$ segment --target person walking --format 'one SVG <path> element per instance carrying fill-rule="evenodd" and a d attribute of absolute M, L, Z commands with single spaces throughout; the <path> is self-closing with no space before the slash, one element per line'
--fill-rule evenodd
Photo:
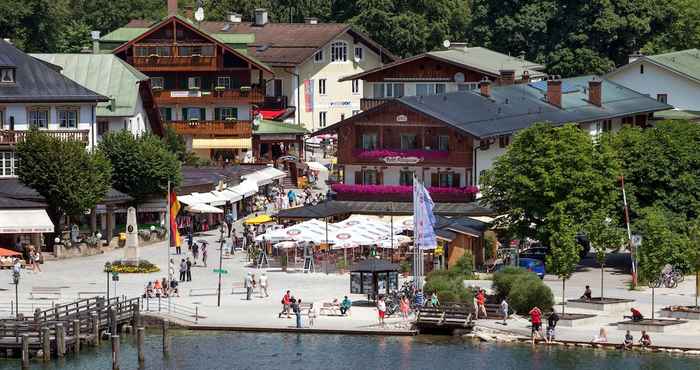
<path fill-rule="evenodd" d="M 541 332 L 542 317 L 542 313 L 540 309 L 536 306 L 530 310 L 529 314 L 531 317 L 531 338 L 533 346 L 535 343 L 535 334 L 541 339 L 545 339 L 544 338 Z"/>
<path fill-rule="evenodd" d="M 196 243 L 194 243 L 192 247 L 193 263 L 194 264 L 196 265 L 199 255 L 199 245 Z"/>
<path fill-rule="evenodd" d="M 265 297 L 269 297 L 268 288 L 268 278 L 265 272 L 263 272 L 259 279 L 260 293 L 261 299 L 263 296 L 263 292 L 265 296 Z"/>
<path fill-rule="evenodd" d="M 301 318 L 301 309 L 300 307 L 301 303 L 301 299 L 297 300 L 293 298 L 292 299 L 292 309 L 296 317 L 296 328 L 301 328 L 302 323 Z"/>
<path fill-rule="evenodd" d="M 487 314 L 485 306 L 485 297 L 484 290 L 480 289 L 477 294 L 477 300 L 478 308 L 479 312 L 483 312 L 484 318 L 487 319 Z"/>
<path fill-rule="evenodd" d="M 205 268 L 206 266 L 207 268 L 207 258 L 208 254 L 207 249 L 207 243 L 203 243 L 202 246 L 202 262 Z"/>
<path fill-rule="evenodd" d="M 377 302 L 378 318 L 380 326 L 384 327 L 385 323 L 384 320 L 386 312 L 386 304 L 383 296 L 379 296 L 379 298 Z"/>
<path fill-rule="evenodd" d="M 289 319 L 290 317 L 291 295 L 289 290 L 287 290 L 281 301 L 283 307 L 282 311 L 278 314 L 278 318 L 281 318 L 282 314 L 285 314 Z"/>
<path fill-rule="evenodd" d="M 502 324 L 505 325 L 507 325 L 506 319 L 507 320 L 509 316 L 509 310 L 508 303 L 504 297 L 500 305 L 500 310 L 503 316 L 503 320 Z"/>
<path fill-rule="evenodd" d="M 187 236 L 188 250 L 189 251 L 191 251 L 193 246 L 193 234 L 191 229 L 190 229 Z M 177 255 L 181 254 L 181 251 L 179 247 L 176 250 Z"/>
<path fill-rule="evenodd" d="M 246 300 L 251 300 L 251 298 L 253 291 L 253 283 L 252 278 L 250 273 L 247 273 L 247 274 L 244 281 L 244 287 L 246 290 Z"/>
<path fill-rule="evenodd" d="M 192 262 L 189 257 L 188 257 L 186 261 L 186 279 L 189 283 L 192 279 L 191 270 L 192 266 Z"/>
<path fill-rule="evenodd" d="M 404 321 L 408 321 L 409 317 L 409 311 L 410 307 L 408 299 L 404 294 L 401 298 L 400 303 L 400 311 L 404 320 Z"/>
<path fill-rule="evenodd" d="M 187 264 L 184 258 L 180 260 L 181 261 L 179 269 L 179 274 L 180 272 L 179 278 L 180 282 L 184 282 L 186 280 Z"/>
<path fill-rule="evenodd" d="M 553 311 L 548 317 L 548 323 L 546 331 L 546 339 L 547 343 L 550 343 L 556 340 L 556 326 L 560 318 L 556 311 Z"/>

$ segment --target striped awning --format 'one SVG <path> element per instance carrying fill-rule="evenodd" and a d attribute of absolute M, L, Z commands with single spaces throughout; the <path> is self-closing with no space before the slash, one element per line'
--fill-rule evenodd
<path fill-rule="evenodd" d="M 47 213 L 44 209 L 8 209 L 6 210 L 0 210 L 0 234 L 42 233 L 47 233 L 54 232 L 54 226 Z"/>
<path fill-rule="evenodd" d="M 195 149 L 252 149 L 252 142 L 250 138 L 193 138 L 192 143 L 192 148 Z"/>

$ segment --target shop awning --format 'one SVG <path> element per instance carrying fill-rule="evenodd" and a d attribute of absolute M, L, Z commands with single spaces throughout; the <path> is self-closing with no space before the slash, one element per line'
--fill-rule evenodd
<path fill-rule="evenodd" d="M 54 232 L 54 226 L 48 215 L 44 209 L 6 209 L 4 210 L 0 210 L 0 234 L 29 233 L 47 233 Z"/>
<path fill-rule="evenodd" d="M 252 149 L 252 143 L 250 138 L 193 138 L 192 143 L 192 148 L 195 149 Z"/>
<path fill-rule="evenodd" d="M 247 180 L 255 180 L 258 186 L 263 186 L 269 184 L 273 181 L 286 177 L 286 172 L 279 170 L 273 167 L 268 167 L 261 170 L 252 173 L 241 177 Z"/>
<path fill-rule="evenodd" d="M 308 167 L 312 170 L 320 172 L 329 172 L 328 168 L 326 167 L 322 164 L 318 162 L 307 162 Z"/>
<path fill-rule="evenodd" d="M 0 248 L 0 257 L 4 257 L 21 256 L 22 254 L 16 251 L 4 248 Z"/>
<path fill-rule="evenodd" d="M 221 209 L 210 205 L 204 204 L 194 204 L 187 207 L 186 208 L 187 211 L 191 213 L 203 213 L 221 214 L 225 212 Z"/>
<path fill-rule="evenodd" d="M 246 180 L 235 186 L 229 188 L 229 190 L 242 195 L 244 197 L 250 197 L 258 192 L 258 186 L 256 182 L 252 180 Z"/>
<path fill-rule="evenodd" d="M 248 219 L 243 223 L 250 225 L 256 225 L 271 222 L 272 218 L 268 215 L 264 214 L 250 219 Z"/>

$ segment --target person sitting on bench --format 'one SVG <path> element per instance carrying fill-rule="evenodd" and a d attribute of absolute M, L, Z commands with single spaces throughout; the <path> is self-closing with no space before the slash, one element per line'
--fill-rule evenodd
<path fill-rule="evenodd" d="M 636 322 L 640 321 L 644 319 L 644 317 L 639 310 L 635 309 L 636 308 L 631 308 L 630 310 L 632 314 L 632 317 L 631 317 L 634 322 Z"/>
<path fill-rule="evenodd" d="M 145 289 L 145 294 L 144 292 L 143 298 L 154 298 L 153 285 L 154 284 L 150 281 L 149 281 Z"/>
<path fill-rule="evenodd" d="M 584 293 L 579 299 L 590 300 L 592 299 L 592 291 L 590 288 L 590 286 L 586 285 Z"/>
<path fill-rule="evenodd" d="M 347 311 L 349 311 L 352 305 L 352 303 L 350 299 L 346 296 L 344 296 L 344 298 L 342 302 L 340 304 L 340 309 L 341 315 L 346 315 Z"/>

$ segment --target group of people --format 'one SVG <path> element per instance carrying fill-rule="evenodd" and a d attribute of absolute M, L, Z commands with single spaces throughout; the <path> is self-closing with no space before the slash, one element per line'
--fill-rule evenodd
<path fill-rule="evenodd" d="M 278 318 L 282 318 L 283 315 L 286 315 L 286 318 L 291 318 L 290 311 L 295 315 L 296 319 L 296 328 L 302 328 L 302 318 L 301 320 L 302 312 L 302 299 L 292 296 L 290 290 L 287 290 L 281 301 L 282 305 L 282 311 L 278 314 Z M 315 310 L 313 314 L 311 310 L 314 310 L 313 303 L 310 304 L 309 311 L 309 325 L 313 327 L 315 316 Z"/>
<path fill-rule="evenodd" d="M 255 274 L 248 272 L 244 279 L 244 288 L 246 291 L 246 300 L 251 300 L 255 289 L 259 287 L 260 296 L 261 298 L 265 297 L 269 297 L 269 292 L 268 277 L 264 271 L 257 280 Z"/>
<path fill-rule="evenodd" d="M 143 295 L 144 298 L 158 298 L 175 297 L 179 297 L 178 281 L 174 278 L 168 282 L 167 278 L 163 277 L 161 281 L 157 279 L 153 282 L 149 281 L 145 287 L 145 291 Z"/>

